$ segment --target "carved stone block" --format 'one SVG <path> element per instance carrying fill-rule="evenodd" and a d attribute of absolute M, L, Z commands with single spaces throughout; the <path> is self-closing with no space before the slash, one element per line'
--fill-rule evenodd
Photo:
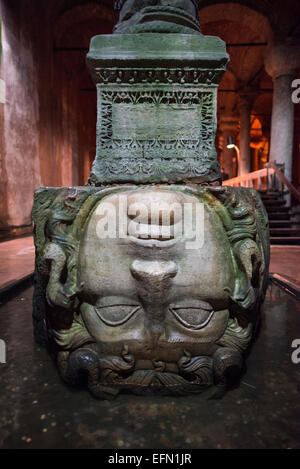
<path fill-rule="evenodd" d="M 228 58 L 223 41 L 214 37 L 206 37 L 199 34 L 181 36 L 177 34 L 165 35 L 148 33 L 136 35 L 129 34 L 101 36 L 93 38 L 87 62 L 98 91 L 98 108 L 97 153 L 89 183 L 97 185 L 105 183 L 156 183 L 163 182 L 174 183 L 188 181 L 200 183 L 217 181 L 220 177 L 215 148 L 217 87 L 227 64 Z"/>

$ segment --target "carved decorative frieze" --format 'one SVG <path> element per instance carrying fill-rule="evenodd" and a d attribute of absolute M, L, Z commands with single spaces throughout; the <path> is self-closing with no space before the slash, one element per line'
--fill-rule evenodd
<path fill-rule="evenodd" d="M 100 185 L 104 183 L 155 183 L 166 182 L 173 183 L 190 181 L 199 183 L 204 182 L 215 182 L 221 179 L 214 142 L 216 129 L 216 107 L 217 87 L 225 70 L 228 59 L 224 43 L 218 39 L 197 35 L 187 35 L 182 42 L 179 35 L 139 34 L 138 41 L 133 42 L 134 35 L 126 34 L 93 38 L 87 62 L 98 92 L 97 153 L 89 181 L 93 185 Z"/>
<path fill-rule="evenodd" d="M 100 68 L 95 65 L 93 68 L 92 75 L 96 83 L 103 84 L 118 84 L 122 85 L 131 84 L 150 84 L 157 85 L 176 84 L 190 86 L 196 85 L 211 86 L 218 86 L 224 74 L 224 67 L 216 70 L 206 69 L 192 69 L 170 68 L 155 68 L 118 69 Z M 90 66 L 92 67 L 93 62 L 91 59 Z"/>
<path fill-rule="evenodd" d="M 94 164 L 90 181 L 96 184 L 107 182 L 129 182 L 134 180 L 138 182 L 151 181 L 176 181 L 191 178 L 197 179 L 206 177 L 217 180 L 219 176 L 214 145 L 216 126 L 216 89 L 211 90 L 206 88 L 186 88 L 178 87 L 171 89 L 166 87 L 157 89 L 136 86 L 119 88 L 105 87 L 98 85 L 98 105 L 97 158 Z"/>

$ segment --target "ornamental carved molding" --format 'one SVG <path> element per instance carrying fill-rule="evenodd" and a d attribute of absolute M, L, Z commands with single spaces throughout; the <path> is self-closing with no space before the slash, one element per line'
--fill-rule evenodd
<path fill-rule="evenodd" d="M 95 83 L 106 85 L 104 84 L 148 84 L 159 85 L 174 84 L 191 86 L 196 85 L 211 86 L 215 86 L 219 85 L 225 70 L 225 66 L 219 69 L 199 68 L 201 69 L 163 68 L 105 68 L 99 67 L 90 58 L 90 67 L 92 70 L 92 75 Z"/>
<path fill-rule="evenodd" d="M 203 87 L 191 88 L 176 87 L 176 89 L 167 87 L 151 88 L 137 86 L 118 88 L 99 86 L 98 91 L 98 109 L 97 154 L 89 183 L 97 183 L 110 182 L 117 179 L 121 182 L 131 181 L 133 177 L 143 180 L 172 180 L 176 173 L 176 181 L 188 178 L 195 178 L 208 176 L 212 179 L 218 180 L 219 175 L 214 144 L 216 128 L 216 90 Z"/>

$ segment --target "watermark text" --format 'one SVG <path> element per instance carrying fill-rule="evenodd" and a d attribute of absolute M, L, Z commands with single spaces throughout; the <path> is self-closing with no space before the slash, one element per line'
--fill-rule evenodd
<path fill-rule="evenodd" d="M 296 350 L 292 353 L 291 359 L 294 364 L 300 364 L 300 339 L 295 339 L 292 343 L 291 347 Z"/>
<path fill-rule="evenodd" d="M 292 83 L 292 88 L 296 88 L 295 89 L 292 94 L 292 102 L 295 104 L 299 104 L 300 102 L 300 79 L 294 79 Z"/>
<path fill-rule="evenodd" d="M 6 345 L 5 341 L 0 339 L 0 364 L 6 364 Z"/>
<path fill-rule="evenodd" d="M 204 223 L 205 215 L 204 204 L 199 202 L 191 203 L 168 203 L 163 201 L 157 202 L 150 202 L 147 204 L 140 202 L 128 203 L 127 195 L 119 195 L 117 204 L 109 202 L 102 202 L 98 207 L 95 214 L 98 218 L 96 226 L 96 234 L 99 239 L 119 239 L 134 238 L 142 240 L 154 240 L 161 241 L 184 240 L 186 249 L 198 249 L 203 247 L 204 243 Z"/>

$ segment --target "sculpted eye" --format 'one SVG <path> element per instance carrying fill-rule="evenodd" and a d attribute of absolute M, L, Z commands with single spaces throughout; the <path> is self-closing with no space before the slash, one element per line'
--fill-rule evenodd
<path fill-rule="evenodd" d="M 107 325 L 113 327 L 122 325 L 131 319 L 134 315 L 141 307 L 137 305 L 112 305 L 110 306 L 96 307 L 95 310 L 99 318 Z"/>
<path fill-rule="evenodd" d="M 209 323 L 211 319 L 214 314 L 214 311 L 212 307 L 206 303 L 202 302 L 198 302 L 198 305 L 194 304 L 190 305 L 184 305 L 180 306 L 178 304 L 170 306 L 170 310 L 176 319 L 185 327 L 189 329 L 198 330 L 204 327 Z"/>

